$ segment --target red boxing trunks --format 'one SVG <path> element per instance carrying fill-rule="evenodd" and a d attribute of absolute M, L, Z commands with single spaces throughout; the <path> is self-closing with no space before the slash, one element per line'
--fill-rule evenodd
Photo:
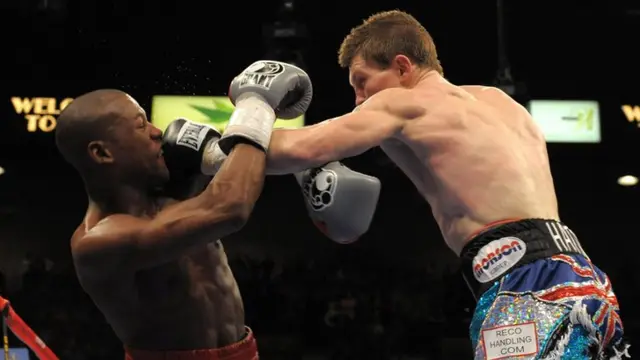
<path fill-rule="evenodd" d="M 125 349 L 125 360 L 259 360 L 257 345 L 255 338 L 251 329 L 247 327 L 247 333 L 244 339 L 236 343 L 220 348 L 177 351 L 153 351 L 130 349 Z"/>

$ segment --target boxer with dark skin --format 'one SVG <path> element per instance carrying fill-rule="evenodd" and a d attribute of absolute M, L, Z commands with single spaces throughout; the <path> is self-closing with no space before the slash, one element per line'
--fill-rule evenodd
<path fill-rule="evenodd" d="M 170 177 L 162 152 L 162 132 L 148 121 L 145 112 L 135 100 L 124 92 L 113 90 L 99 90 L 78 97 L 60 114 L 56 134 L 56 143 L 61 153 L 79 172 L 85 184 L 89 202 L 85 218 L 72 236 L 71 249 L 79 281 L 93 300 L 126 348 L 150 351 L 173 351 L 220 348 L 240 341 L 247 336 L 242 299 L 222 245 L 218 239 L 237 231 L 245 224 L 262 189 L 265 173 L 265 151 L 247 143 L 236 145 L 216 176 L 198 195 L 188 194 L 183 202 L 164 196 L 162 189 Z M 127 355 L 131 360 L 144 356 Z"/>

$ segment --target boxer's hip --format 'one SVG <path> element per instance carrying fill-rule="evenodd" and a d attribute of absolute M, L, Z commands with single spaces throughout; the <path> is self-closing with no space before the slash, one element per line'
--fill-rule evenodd
<path fill-rule="evenodd" d="M 476 359 L 501 359 L 506 358 L 533 359 L 554 358 L 558 353 L 578 353 L 577 359 L 597 358 L 605 351 L 614 352 L 623 348 L 621 341 L 623 329 L 619 314 L 618 303 L 606 274 L 592 264 L 584 252 L 575 234 L 567 227 L 557 221 L 539 220 L 522 220 L 500 226 L 486 232 L 471 241 L 462 253 L 465 278 L 478 301 L 470 329 Z"/>
<path fill-rule="evenodd" d="M 576 235 L 566 225 L 554 220 L 530 219 L 513 221 L 496 226 L 480 234 L 468 242 L 463 249 L 460 256 L 462 263 L 462 272 L 467 283 L 474 295 L 477 299 L 496 282 L 516 269 L 539 260 L 562 254 L 569 255 L 579 255 L 589 261 Z"/>
<path fill-rule="evenodd" d="M 125 360 L 259 360 L 256 340 L 251 329 L 247 327 L 245 337 L 237 343 L 231 344 L 221 348 L 207 349 L 172 351 L 151 351 L 125 348 Z"/>

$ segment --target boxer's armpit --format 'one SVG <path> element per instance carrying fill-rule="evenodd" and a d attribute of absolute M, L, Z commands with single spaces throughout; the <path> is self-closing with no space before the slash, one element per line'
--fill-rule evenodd
<path fill-rule="evenodd" d="M 404 124 L 404 120 L 399 117 L 384 111 L 364 110 L 357 111 L 313 125 L 297 129 L 281 129 L 273 132 L 267 158 L 267 173 L 272 174 L 277 173 L 281 174 L 294 173 L 331 162 L 358 155 L 394 136 L 399 132 Z"/>

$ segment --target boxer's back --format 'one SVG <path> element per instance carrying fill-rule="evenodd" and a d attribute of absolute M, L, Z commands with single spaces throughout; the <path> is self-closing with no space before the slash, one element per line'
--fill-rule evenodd
<path fill-rule="evenodd" d="M 114 273 L 110 270 L 103 271 L 76 265 L 78 277 L 83 287 L 103 314 L 125 346 L 136 349 L 149 350 L 177 350 L 221 347 L 235 342 L 244 335 L 244 311 L 239 290 L 228 264 L 226 255 L 220 241 L 212 242 L 204 246 L 195 248 L 174 261 L 132 273 L 126 272 Z M 72 241 L 72 247 L 83 239 L 85 226 L 81 224 Z"/>
<path fill-rule="evenodd" d="M 385 151 L 410 178 L 430 204 L 435 217 L 449 246 L 458 253 L 472 234 L 492 222 L 514 218 L 538 218 L 557 219 L 557 205 L 544 138 L 526 110 L 498 89 L 478 86 L 457 87 L 440 78 L 429 79 L 412 89 L 412 102 L 425 107 L 425 115 L 407 122 L 396 140 L 387 141 L 382 147 Z"/>

